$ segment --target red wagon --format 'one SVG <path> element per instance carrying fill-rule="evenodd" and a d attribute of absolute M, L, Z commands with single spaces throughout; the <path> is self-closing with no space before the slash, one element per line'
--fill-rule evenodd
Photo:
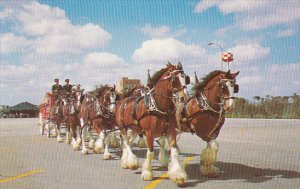
<path fill-rule="evenodd" d="M 48 92 L 47 92 L 44 97 L 42 101 L 38 107 L 39 111 L 38 115 L 39 121 L 39 126 L 40 132 L 43 136 L 45 128 L 48 129 L 48 137 L 50 137 L 50 125 L 52 125 L 54 124 L 51 124 L 50 115 L 51 108 L 54 106 L 55 99 L 52 93 Z M 47 125 L 48 125 L 48 127 L 44 127 Z"/>

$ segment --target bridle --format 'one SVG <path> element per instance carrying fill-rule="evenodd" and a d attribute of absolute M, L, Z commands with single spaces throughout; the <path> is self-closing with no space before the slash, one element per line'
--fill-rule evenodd
<path fill-rule="evenodd" d="M 149 90 L 148 94 L 149 94 L 152 101 L 152 103 L 148 111 L 154 111 L 159 113 L 163 115 L 168 115 L 173 114 L 176 110 L 170 112 L 162 111 L 158 108 L 157 103 L 154 97 L 155 96 L 159 96 L 171 99 L 174 105 L 174 94 L 179 92 L 187 88 L 186 84 L 187 85 L 188 85 L 190 80 L 189 78 L 190 77 L 186 75 L 182 69 L 176 69 L 178 70 L 169 71 L 169 75 L 164 77 L 160 80 L 156 81 L 159 82 L 165 81 L 171 79 L 172 79 L 172 82 L 175 82 L 175 78 L 180 76 L 179 75 L 179 74 L 183 74 L 185 77 L 186 81 L 184 85 L 180 82 L 182 86 L 178 91 L 175 87 L 171 96 L 164 95 L 157 93 L 152 92 L 154 91 L 156 85 L 151 89 Z"/>
<path fill-rule="evenodd" d="M 172 79 L 172 82 L 174 82 L 176 77 L 179 77 L 179 74 L 181 74 L 182 78 L 183 76 L 185 81 L 183 85 L 181 82 L 182 87 L 179 89 L 175 88 L 174 91 L 174 93 L 178 92 L 177 93 L 187 88 L 187 85 L 190 84 L 190 78 L 189 76 L 185 74 L 183 70 L 175 70 L 171 72 L 169 72 L 169 74 L 170 75 L 166 76 L 161 80 L 159 81 L 169 80 L 167 79 Z"/>
<path fill-rule="evenodd" d="M 218 114 L 218 119 L 216 125 L 212 131 L 210 132 L 208 136 L 210 136 L 219 126 L 225 114 L 225 101 L 229 99 L 235 99 L 235 97 L 233 96 L 224 97 L 224 86 L 228 86 L 226 83 L 230 82 L 230 86 L 234 88 L 232 94 L 237 93 L 239 89 L 239 85 L 235 84 L 236 80 L 234 79 L 229 79 L 220 77 L 220 81 L 217 83 L 222 86 L 220 86 L 220 90 L 219 97 L 221 102 L 219 103 L 209 102 L 209 101 L 204 93 L 204 91 L 200 92 L 195 98 L 197 104 L 200 109 L 200 110 L 193 114 L 187 117 L 187 124 L 190 125 L 190 123 L 193 119 L 197 117 L 205 111 L 210 111 L 215 113 Z M 217 104 L 219 108 L 217 109 L 213 108 L 211 104 Z M 188 102 L 192 99 L 189 99 L 187 103 L 184 104 L 184 111 L 186 111 L 186 109 Z M 179 124 L 179 129 L 181 129 L 180 126 L 180 121 Z"/>

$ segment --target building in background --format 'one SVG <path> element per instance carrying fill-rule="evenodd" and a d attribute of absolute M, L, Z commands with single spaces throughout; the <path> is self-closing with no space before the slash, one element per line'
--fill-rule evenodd
<path fill-rule="evenodd" d="M 121 92 L 119 93 L 123 92 L 124 89 L 129 88 L 133 86 L 137 86 L 141 85 L 141 83 L 139 79 L 129 79 L 128 77 L 124 77 L 122 78 L 121 78 L 117 84 L 116 88 L 117 92 Z"/>
<path fill-rule="evenodd" d="M 37 117 L 38 111 L 38 110 L 37 106 L 32 104 L 28 102 L 23 102 L 14 106 L 8 107 L 6 108 L 5 112 L 5 116 L 2 117 L 14 118 L 18 118 L 21 117 L 25 118 L 30 117 Z"/>

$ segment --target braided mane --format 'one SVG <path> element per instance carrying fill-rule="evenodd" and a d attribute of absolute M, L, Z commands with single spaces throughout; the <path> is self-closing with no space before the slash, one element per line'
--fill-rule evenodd
<path fill-rule="evenodd" d="M 99 85 L 101 86 L 97 88 L 93 91 L 92 92 L 93 95 L 98 96 L 102 96 L 103 94 L 106 90 L 112 88 L 110 86 L 106 84 L 107 85 Z"/>
<path fill-rule="evenodd" d="M 122 98 L 126 98 L 132 95 L 132 94 L 137 88 L 138 87 L 135 86 L 127 88 L 123 91 Z"/>
<path fill-rule="evenodd" d="M 151 88 L 154 87 L 155 84 L 159 79 L 168 69 L 168 67 L 166 68 L 164 68 L 154 73 L 150 80 L 148 85 L 150 89 Z"/>
<path fill-rule="evenodd" d="M 191 90 L 192 90 L 192 94 L 195 96 L 199 91 L 202 91 L 208 82 L 209 81 L 214 77 L 217 75 L 222 74 L 220 73 L 225 73 L 225 72 L 218 70 L 214 70 L 216 71 L 213 71 L 206 75 L 205 77 L 201 78 L 201 81 L 193 86 Z"/>

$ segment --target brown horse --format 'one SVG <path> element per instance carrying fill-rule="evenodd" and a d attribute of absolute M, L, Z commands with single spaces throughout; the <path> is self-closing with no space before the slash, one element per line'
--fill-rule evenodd
<path fill-rule="evenodd" d="M 169 178 L 179 184 L 183 184 L 186 180 L 186 174 L 183 168 L 180 166 L 176 142 L 176 133 L 175 129 L 176 125 L 175 112 L 175 106 L 173 102 L 173 96 L 174 92 L 177 93 L 181 100 L 185 100 L 187 96 L 186 86 L 188 77 L 184 73 L 181 63 L 176 66 L 168 63 L 166 68 L 162 69 L 153 75 L 150 83 L 153 88 L 147 93 L 149 100 L 147 100 L 143 97 L 137 98 L 133 97 L 125 98 L 118 102 L 116 112 L 116 122 L 120 130 L 123 139 L 121 163 L 122 168 L 138 169 L 138 158 L 133 154 L 129 144 L 128 138 L 126 130 L 129 128 L 138 133 L 145 132 L 148 148 L 146 161 L 143 164 L 141 177 L 145 180 L 152 180 L 153 174 L 151 166 L 151 162 L 154 156 L 153 145 L 154 138 L 166 135 L 169 141 L 171 149 L 171 157 L 172 159 L 170 163 L 168 172 Z"/>
<path fill-rule="evenodd" d="M 217 168 L 213 165 L 216 161 L 218 146 L 216 140 L 223 125 L 225 120 L 225 111 L 231 112 L 233 107 L 234 93 L 238 93 L 238 86 L 236 83 L 236 78 L 239 72 L 233 73 L 216 70 L 210 73 L 205 77 L 203 78 L 202 82 L 197 82 L 193 88 L 193 97 L 189 99 L 186 103 L 177 103 L 177 109 L 176 116 L 179 128 L 181 131 L 194 133 L 207 143 L 207 148 L 202 151 L 201 156 L 201 165 L 200 169 L 203 175 L 213 177 L 217 176 L 219 172 Z"/>
<path fill-rule="evenodd" d="M 63 120 L 63 103 L 60 101 L 56 101 L 55 104 L 55 106 L 51 107 L 50 112 L 50 123 L 54 124 L 54 125 L 56 132 L 57 138 L 57 142 L 59 143 L 63 141 L 63 137 L 62 139 L 60 131 L 61 125 L 62 125 L 64 121 Z M 50 131 L 49 129 L 48 132 L 48 136 L 49 138 Z"/>
<path fill-rule="evenodd" d="M 81 125 L 80 124 L 78 116 L 78 109 L 79 109 L 78 105 L 80 105 L 80 99 L 82 95 L 83 91 L 84 90 L 79 90 L 81 91 L 73 91 L 75 92 L 71 94 L 70 98 L 67 98 L 63 99 L 64 104 L 63 111 L 63 116 L 66 123 L 67 132 L 66 133 L 66 141 L 69 145 L 70 144 L 72 139 L 72 144 L 73 150 L 79 150 L 80 147 L 76 142 L 77 135 L 76 130 L 77 126 Z M 72 130 L 72 134 L 71 132 Z"/>
<path fill-rule="evenodd" d="M 115 127 L 114 114 L 116 106 L 116 96 L 115 87 L 111 87 L 107 85 L 104 85 L 94 91 L 94 101 L 91 96 L 86 96 L 84 99 L 80 109 L 80 115 L 79 113 L 82 135 L 82 154 L 87 154 L 88 150 L 86 147 L 85 140 L 86 132 L 88 132 L 90 140 L 89 144 L 89 148 L 92 149 L 96 153 L 101 153 L 103 148 L 103 142 L 105 139 L 105 150 L 103 158 L 106 159 L 110 159 L 111 155 L 108 151 L 109 138 L 107 137 L 106 130 L 111 130 Z M 92 127 L 95 131 L 100 136 L 95 145 L 94 139 L 91 133 Z"/>

